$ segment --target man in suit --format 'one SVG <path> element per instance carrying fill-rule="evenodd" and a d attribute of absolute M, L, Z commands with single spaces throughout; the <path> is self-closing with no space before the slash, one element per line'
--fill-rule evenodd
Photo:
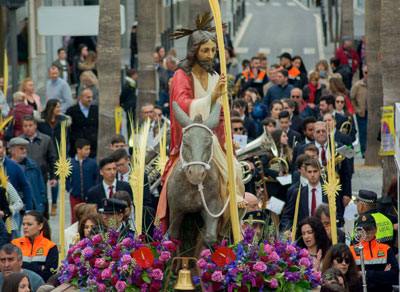
<path fill-rule="evenodd" d="M 319 107 L 319 120 L 322 120 L 324 114 L 327 113 L 331 113 L 334 117 L 336 121 L 336 129 L 339 130 L 342 124 L 347 121 L 347 118 L 342 115 L 338 114 L 335 114 L 335 97 L 332 95 L 328 95 L 321 97 Z"/>
<path fill-rule="evenodd" d="M 302 141 L 301 134 L 295 131 L 290 128 L 290 116 L 289 112 L 284 110 L 285 111 L 280 112 L 279 115 L 279 124 L 282 131 L 285 131 L 288 137 L 288 143 L 291 148 L 298 143 Z"/>
<path fill-rule="evenodd" d="M 121 182 L 129 182 L 129 177 L 131 172 L 131 168 L 130 166 L 131 160 L 126 150 L 124 149 L 117 149 L 111 155 L 115 163 L 117 170 L 117 180 Z M 148 182 L 148 178 L 145 172 L 144 179 L 143 202 L 144 207 L 145 206 L 154 207 L 152 204 L 152 195 L 150 192 L 150 188 Z"/>
<path fill-rule="evenodd" d="M 98 208 L 102 208 L 104 199 L 112 198 L 115 193 L 116 192 L 121 190 L 126 191 L 130 194 L 131 198 L 133 199 L 132 191 L 129 184 L 126 182 L 117 181 L 116 177 L 117 169 L 114 159 L 110 156 L 101 159 L 99 165 L 100 173 L 103 177 L 103 181 L 97 185 L 89 189 L 88 194 L 87 203 L 97 204 Z"/>
<path fill-rule="evenodd" d="M 90 88 L 85 88 L 79 92 L 79 102 L 67 109 L 66 114 L 71 117 L 72 123 L 69 129 L 70 144 L 70 148 L 69 153 L 71 157 L 74 157 L 76 153 L 76 149 L 75 144 L 78 139 L 85 139 L 90 141 L 90 157 L 95 159 L 97 150 L 98 116 L 98 106 L 92 104 L 93 98 L 93 94 Z"/>

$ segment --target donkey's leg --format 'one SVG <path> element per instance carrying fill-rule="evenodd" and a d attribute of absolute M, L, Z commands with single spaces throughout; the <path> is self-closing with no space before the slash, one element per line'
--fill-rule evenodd
<path fill-rule="evenodd" d="M 219 218 L 215 218 L 208 213 L 204 208 L 201 212 L 201 215 L 204 221 L 205 227 L 206 227 L 205 232 L 204 239 L 207 245 L 213 246 L 217 244 L 217 229 Z M 207 202 L 209 210 L 214 214 L 218 213 L 221 211 L 222 207 L 219 200 L 214 200 Z"/>
<path fill-rule="evenodd" d="M 171 209 L 170 207 L 170 219 L 169 228 L 167 232 L 170 238 L 178 239 L 179 237 L 180 228 L 184 215 L 185 214 L 181 211 L 175 209 Z"/>

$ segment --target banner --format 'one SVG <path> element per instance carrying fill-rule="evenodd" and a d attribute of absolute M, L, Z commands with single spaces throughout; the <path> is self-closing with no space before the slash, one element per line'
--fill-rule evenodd
<path fill-rule="evenodd" d="M 383 107 L 381 127 L 381 144 L 380 155 L 383 156 L 391 156 L 395 155 L 395 138 L 394 115 L 394 107 L 392 106 L 387 106 Z"/>
<path fill-rule="evenodd" d="M 123 111 L 122 107 L 117 107 L 115 110 L 115 126 L 116 134 L 121 134 L 122 129 Z"/>

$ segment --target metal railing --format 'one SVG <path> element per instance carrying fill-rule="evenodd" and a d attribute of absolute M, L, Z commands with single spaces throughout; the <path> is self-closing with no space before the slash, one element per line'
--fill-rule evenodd
<path fill-rule="evenodd" d="M 246 15 L 246 0 L 242 0 L 240 5 L 237 6 L 236 11 L 234 11 L 233 16 L 233 21 L 231 34 L 234 36 L 239 28 L 240 25 Z M 229 30 L 231 29 L 231 25 L 229 22 Z M 233 0 L 235 1 L 237 0 Z"/>

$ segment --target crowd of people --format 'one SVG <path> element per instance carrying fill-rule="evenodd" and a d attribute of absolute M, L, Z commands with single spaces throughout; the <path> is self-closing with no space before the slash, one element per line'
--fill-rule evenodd
<path fill-rule="evenodd" d="M 333 246 L 329 205 L 322 187 L 326 174 L 327 160 L 331 157 L 330 140 L 333 135 L 337 149 L 343 146 L 349 150 L 360 144 L 361 156 L 365 156 L 366 142 L 368 68 L 365 62 L 363 43 L 360 55 L 352 47 L 352 43 L 347 37 L 329 62 L 320 59 L 311 73 L 307 71 L 301 56 L 291 56 L 287 51 L 280 55 L 276 63 L 269 65 L 267 57 L 261 53 L 240 64 L 228 36 L 225 31 L 228 88 L 231 102 L 231 126 L 236 149 L 244 148 L 239 142 L 244 136 L 246 142 L 257 141 L 265 136 L 273 138 L 268 151 L 261 156 L 238 158 L 250 164 L 251 180 L 245 184 L 246 215 L 242 223 L 245 230 L 251 223 L 260 236 L 267 227 L 270 213 L 264 210 L 266 196 L 274 197 L 284 202 L 284 209 L 279 215 L 279 230 L 288 236 L 294 231 L 298 246 L 306 249 L 314 259 L 314 266 L 324 274 L 325 281 L 321 291 L 361 291 L 360 258 L 354 234 L 344 234 L 344 210 L 352 201 L 351 179 L 354 172 L 354 159 L 343 156 L 337 159 L 337 174 L 342 186 L 336 201 L 338 243 Z M 80 44 L 70 65 L 65 48 L 58 49 L 58 57 L 49 68 L 45 102 L 36 94 L 33 81 L 29 77 L 23 80 L 18 91 L 13 94 L 13 106 L 9 107 L 0 89 L 0 108 L 3 118 L 13 116 L 13 121 L 6 129 L 0 143 L 0 156 L 9 181 L 0 187 L 0 269 L 0 291 L 51 291 L 57 284 L 57 277 L 53 275 L 58 265 L 59 245 L 51 240 L 51 231 L 47 220 L 56 215 L 59 185 L 55 169 L 61 137 L 61 126 L 64 121 L 67 127 L 67 151 L 71 159 L 72 171 L 66 182 L 71 210 L 71 224 L 65 231 L 65 249 L 94 233 L 112 226 L 124 237 L 135 232 L 135 209 L 131 187 L 128 182 L 131 171 L 128 140 L 132 134 L 128 125 L 128 137 L 110 134 L 108 147 L 113 151 L 108 157 L 97 157 L 99 97 L 95 52 L 88 50 L 88 45 Z M 368 291 L 391 291 L 391 286 L 397 283 L 399 270 L 396 258 L 397 244 L 394 239 L 398 229 L 397 214 L 397 180 L 393 180 L 387 195 L 379 199 L 376 193 L 361 189 L 356 199 L 358 217 L 354 225 L 365 230 L 364 250 Z M 147 103 L 140 107 L 140 117 L 136 117 L 137 89 L 136 54 L 132 52 L 131 69 L 127 70 L 121 86 L 120 105 L 127 112 L 128 122 L 151 119 L 151 135 L 156 136 L 160 125 L 169 123 L 170 111 L 170 86 L 179 61 L 175 50 L 156 47 L 154 53 L 154 62 L 157 79 L 158 100 L 153 104 Z M 161 186 L 151 191 L 145 174 L 144 182 L 143 231 L 151 234 Z M 300 199 L 296 228 L 292 230 L 298 195 Z M 51 190 L 51 205 L 48 201 L 47 184 Z M 218 57 L 214 63 L 214 71 L 219 71 Z M 265 188 L 258 182 L 265 177 Z M 289 179 L 289 183 L 282 183 L 282 178 Z M 355 76 L 359 69 L 360 79 Z"/>

